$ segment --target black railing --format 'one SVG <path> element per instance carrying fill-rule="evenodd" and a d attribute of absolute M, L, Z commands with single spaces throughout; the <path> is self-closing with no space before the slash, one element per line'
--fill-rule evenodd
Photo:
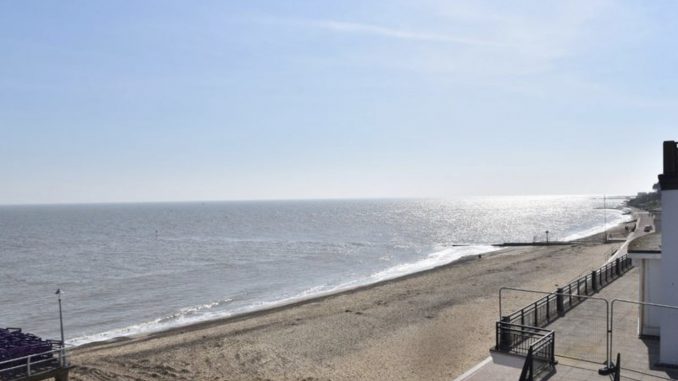
<path fill-rule="evenodd" d="M 558 289 L 552 294 L 547 295 L 510 314 L 506 322 L 523 326 L 544 327 L 585 300 L 584 296 L 592 295 L 628 271 L 632 266 L 631 260 L 627 254 L 611 262 L 606 264 L 597 270 L 574 280 L 563 287 Z"/>
<path fill-rule="evenodd" d="M 500 351 L 520 355 L 527 355 L 528 350 L 532 347 L 539 351 L 534 354 L 535 357 L 544 360 L 551 360 L 553 353 L 552 348 L 543 348 L 543 343 L 548 342 L 552 346 L 554 342 L 553 331 L 535 327 L 519 325 L 503 322 L 496 322 L 497 336 L 496 349 Z"/>
<path fill-rule="evenodd" d="M 496 322 L 497 335 L 496 350 L 507 353 L 526 356 L 526 365 L 522 371 L 531 377 L 541 372 L 542 370 L 555 364 L 555 335 L 553 331 L 535 327 L 511 324 L 506 322 Z"/>
<path fill-rule="evenodd" d="M 620 373 L 621 369 L 621 363 L 620 365 L 621 360 L 620 356 L 621 357 L 620 353 L 618 353 L 617 358 L 617 360 L 614 367 L 613 380 L 614 381 L 620 381 L 621 377 Z"/>
<path fill-rule="evenodd" d="M 544 370 L 552 367 L 555 363 L 553 339 L 554 335 L 552 331 L 551 334 L 545 337 L 530 347 L 523 366 L 519 380 L 520 381 L 534 381 L 534 378 Z"/>
<path fill-rule="evenodd" d="M 534 365 L 533 356 L 533 352 L 532 348 L 530 348 L 526 357 L 519 379 L 519 381 L 534 381 L 535 372 Z"/>
<path fill-rule="evenodd" d="M 495 350 L 527 357 L 522 371 L 520 380 L 531 380 L 544 369 L 555 365 L 555 335 L 553 331 L 542 328 L 561 316 L 616 279 L 632 268 L 632 262 L 627 254 L 584 276 L 580 277 L 569 283 L 564 287 L 557 289 L 555 293 L 549 294 L 506 316 L 502 316 L 501 321 L 496 322 L 496 341 Z"/>

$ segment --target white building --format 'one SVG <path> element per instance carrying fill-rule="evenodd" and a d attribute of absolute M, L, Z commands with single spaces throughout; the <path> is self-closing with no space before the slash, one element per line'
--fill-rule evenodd
<path fill-rule="evenodd" d="M 678 144 L 674 141 L 665 141 L 663 147 L 663 173 L 659 175 L 659 182 L 661 195 L 662 211 L 660 215 L 661 223 L 655 223 L 658 232 L 638 238 L 629 245 L 629 253 L 640 270 L 640 296 L 641 302 L 678 306 Z M 659 355 L 660 363 L 665 364 L 678 365 L 678 311 L 669 309 L 645 305 L 640 308 L 639 335 L 660 336 L 660 350 Z"/>
<path fill-rule="evenodd" d="M 650 303 L 661 304 L 661 298 L 659 294 L 661 287 L 660 281 L 661 275 L 660 271 L 661 267 L 661 232 L 657 232 L 633 240 L 629 246 L 628 252 L 640 273 L 640 301 Z M 659 314 L 656 307 L 646 306 L 642 306 L 639 310 L 639 335 L 644 336 L 660 336 L 660 329 Z"/>

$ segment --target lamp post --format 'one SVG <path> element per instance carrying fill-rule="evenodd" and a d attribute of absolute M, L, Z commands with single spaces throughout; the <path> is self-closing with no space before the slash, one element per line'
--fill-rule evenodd
<path fill-rule="evenodd" d="M 63 324 L 62 305 L 62 301 L 61 296 L 62 292 L 60 288 L 58 288 L 55 293 L 58 297 L 59 313 L 60 333 L 61 343 L 61 365 L 65 367 L 65 354 L 64 350 L 65 346 L 64 331 Z"/>
<path fill-rule="evenodd" d="M 549 231 L 547 230 L 545 231 L 546 237 L 546 244 L 549 245 Z"/>
<path fill-rule="evenodd" d="M 606 208 L 606 195 L 604 195 L 603 198 L 604 206 L 603 204 L 604 216 L 604 230 L 603 243 L 607 243 L 607 227 Z"/>

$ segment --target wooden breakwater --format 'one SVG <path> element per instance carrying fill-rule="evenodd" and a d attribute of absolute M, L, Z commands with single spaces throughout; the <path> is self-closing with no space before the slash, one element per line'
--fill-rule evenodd
<path fill-rule="evenodd" d="M 493 246 L 499 247 L 503 247 L 526 246 L 556 246 L 571 245 L 575 242 L 550 241 L 552 242 L 506 242 L 497 244 L 493 244 Z"/>

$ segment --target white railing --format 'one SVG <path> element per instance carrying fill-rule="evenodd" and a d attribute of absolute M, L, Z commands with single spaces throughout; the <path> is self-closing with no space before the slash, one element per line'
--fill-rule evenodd
<path fill-rule="evenodd" d="M 20 357 L 13 358 L 6 360 L 0 361 L 0 380 L 9 380 L 17 378 L 32 376 L 56 370 L 62 368 L 68 367 L 68 355 L 65 347 L 57 342 L 52 342 L 52 350 Z M 12 365 L 16 363 L 21 363 L 17 365 Z"/>

